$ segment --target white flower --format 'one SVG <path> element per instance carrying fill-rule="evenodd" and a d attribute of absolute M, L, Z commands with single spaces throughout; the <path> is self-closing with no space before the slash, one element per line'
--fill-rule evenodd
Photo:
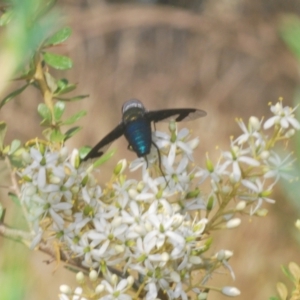
<path fill-rule="evenodd" d="M 191 147 L 195 147 L 195 141 L 198 141 L 198 138 L 195 139 L 188 142 L 184 142 L 188 138 L 190 131 L 185 128 L 181 129 L 177 134 L 177 127 L 176 130 L 169 135 L 163 132 L 157 131 L 153 132 L 153 137 L 154 141 L 159 148 L 161 148 L 170 147 L 168 155 L 168 162 L 170 166 L 172 166 L 175 160 L 177 148 L 179 148 L 183 153 L 183 154 L 189 158 L 189 160 L 193 161 L 192 152 L 193 154 L 193 148 Z"/>
<path fill-rule="evenodd" d="M 271 154 L 265 162 L 267 165 L 267 171 L 264 175 L 264 178 L 275 178 L 275 183 L 274 181 L 273 185 L 281 178 L 288 180 L 295 178 L 292 174 L 288 174 L 290 173 L 292 169 L 292 165 L 295 161 L 297 159 L 291 159 L 292 153 L 288 155 L 283 159 L 276 153 L 272 150 Z"/>
<path fill-rule="evenodd" d="M 226 175 L 229 173 L 228 172 L 224 170 L 227 168 L 227 164 L 221 164 L 221 159 L 219 159 L 217 164 L 214 166 L 212 162 L 208 156 L 208 154 L 206 154 L 206 169 L 202 168 L 198 168 L 198 170 L 195 174 L 195 177 L 202 177 L 202 178 L 199 183 L 199 184 L 203 183 L 209 176 L 214 182 L 218 183 L 224 175 Z"/>
<path fill-rule="evenodd" d="M 59 153 L 53 153 L 49 152 L 48 153 L 46 149 L 44 154 L 41 153 L 40 150 L 36 149 L 33 147 L 30 148 L 30 155 L 32 159 L 32 161 L 30 165 L 26 167 L 20 175 L 21 177 L 26 176 L 32 179 L 32 182 L 36 182 L 39 188 L 43 188 L 46 184 L 46 173 L 47 169 L 51 169 L 54 168 L 57 162 L 59 157 Z"/>
<path fill-rule="evenodd" d="M 122 279 L 118 282 L 108 282 L 107 280 L 103 280 L 101 283 L 104 287 L 107 294 L 106 296 L 101 297 L 101 300 L 131 300 L 132 298 L 131 296 L 125 293 L 126 291 L 130 286 L 128 286 L 130 281 L 126 279 Z"/>
<path fill-rule="evenodd" d="M 259 166 L 260 162 L 248 156 L 245 155 L 249 153 L 249 149 L 243 150 L 236 146 L 231 147 L 231 151 L 223 152 L 223 156 L 226 160 L 222 166 L 222 169 L 227 168 L 231 164 L 233 169 L 232 174 L 233 178 L 237 183 L 241 178 L 241 168 L 239 164 L 240 163 L 245 163 L 251 166 Z"/>
<path fill-rule="evenodd" d="M 261 135 L 258 131 L 262 122 L 263 121 L 259 121 L 256 117 L 252 117 L 249 119 L 248 128 L 241 119 L 238 119 L 237 122 L 243 132 L 243 134 L 238 137 L 233 143 L 238 143 L 236 144 L 241 145 L 249 141 L 250 138 L 253 137 L 256 139 L 260 140 L 262 139 Z"/>
<path fill-rule="evenodd" d="M 172 193 L 176 193 L 174 192 L 181 191 L 181 192 L 185 191 L 190 180 L 189 176 L 187 172 L 187 167 L 189 162 L 187 157 L 185 155 L 180 161 L 177 167 L 176 168 L 172 167 L 173 166 L 169 164 L 169 160 L 165 157 L 162 158 L 162 162 L 165 169 L 165 171 L 164 176 L 167 182 L 167 187 L 170 191 Z"/>
<path fill-rule="evenodd" d="M 113 186 L 115 193 L 116 200 L 115 204 L 119 207 L 124 209 L 127 205 L 130 197 L 129 196 L 128 192 L 131 186 L 136 185 L 137 183 L 137 181 L 132 179 L 131 180 L 127 180 L 123 182 L 118 181 L 118 182 L 113 184 Z"/>
<path fill-rule="evenodd" d="M 242 184 L 246 187 L 251 191 L 251 194 L 242 196 L 240 198 L 245 200 L 256 201 L 258 202 L 253 210 L 252 207 L 250 212 L 252 216 L 262 204 L 264 200 L 265 201 L 269 203 L 275 203 L 275 200 L 268 198 L 272 191 L 270 190 L 264 190 L 263 187 L 263 183 L 258 179 L 256 179 L 254 183 L 249 180 L 242 180 Z"/>
<path fill-rule="evenodd" d="M 293 109 L 292 108 L 287 106 L 285 107 L 282 106 L 282 101 L 281 101 L 270 107 L 272 112 L 273 112 L 274 116 L 268 119 L 264 124 L 264 129 L 267 129 L 277 124 L 281 126 L 281 128 L 286 129 L 291 125 L 294 129 L 299 130 L 300 128 L 300 123 L 295 119 L 294 114 L 293 114 L 297 107 Z"/>

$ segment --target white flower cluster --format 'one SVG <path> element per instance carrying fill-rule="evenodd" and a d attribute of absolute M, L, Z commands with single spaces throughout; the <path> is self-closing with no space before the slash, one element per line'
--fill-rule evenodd
<path fill-rule="evenodd" d="M 263 123 L 252 116 L 247 127 L 242 121 L 237 121 L 244 133 L 232 142 L 230 151 L 224 152 L 216 167 L 207 157 L 206 168 L 192 167 L 193 152 L 199 143 L 198 139 L 189 140 L 189 130 L 183 129 L 178 132 L 173 123 L 170 124 L 170 134 L 155 131 L 152 138 L 159 150 L 154 149 L 146 159 L 140 157 L 130 164 L 131 171 L 142 167 L 142 180 L 127 179 L 125 174 L 126 160 L 121 161 L 117 166 L 113 177 L 104 190 L 98 185 L 91 170 L 83 165 L 77 166 L 74 159 L 67 158 L 65 147 L 58 153 L 39 145 L 32 147 L 24 158 L 27 166 L 19 172 L 22 179 L 22 202 L 26 207 L 36 235 L 32 246 L 37 246 L 41 239 L 59 238 L 62 249 L 66 249 L 72 257 L 80 257 L 83 266 L 97 271 L 105 280 L 97 288 L 97 299 L 122 299 L 143 298 L 150 300 L 159 298 L 161 293 L 167 294 L 170 299 L 188 299 L 187 292 L 202 296 L 207 281 L 215 270 L 223 266 L 233 274 L 228 262 L 231 255 L 224 255 L 229 252 L 222 250 L 216 254 L 208 254 L 211 242 L 209 234 L 212 229 L 233 228 L 241 224 L 236 214 L 247 213 L 256 214 L 263 201 L 274 202 L 269 196 L 273 186 L 283 174 L 284 168 L 291 163 L 281 159 L 271 150 L 277 141 L 289 138 L 292 134 L 292 130 L 299 129 L 300 125 L 293 115 L 293 110 L 284 107 L 280 101 L 270 109 L 276 115 Z M 211 192 L 204 194 L 200 193 L 199 185 L 207 179 L 211 178 Z M 232 296 L 240 294 L 237 289 L 227 287 L 220 291 Z M 267 129 L 273 126 L 274 131 L 270 138 L 263 133 L 262 127 Z M 61 299 L 70 299 L 72 291 L 62 292 Z M 112 274 L 117 270 L 117 274 L 126 274 L 120 281 Z M 271 178 L 275 179 L 268 187 L 264 188 L 265 181 Z M 239 203 L 232 208 L 232 199 L 240 199 Z M 76 296 L 76 299 L 88 299 L 88 296 Z"/>

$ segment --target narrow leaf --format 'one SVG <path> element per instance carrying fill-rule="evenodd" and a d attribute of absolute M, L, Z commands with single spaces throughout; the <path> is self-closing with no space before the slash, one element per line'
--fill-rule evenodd
<path fill-rule="evenodd" d="M 0 26 L 4 26 L 8 24 L 12 18 L 13 14 L 13 10 L 11 9 L 10 9 L 6 11 L 1 15 L 0 20 Z"/>
<path fill-rule="evenodd" d="M 6 208 L 5 210 L 0 202 L 0 222 L 3 223 L 4 221 L 6 210 Z"/>
<path fill-rule="evenodd" d="M 16 139 L 12 141 L 9 152 L 8 154 L 10 155 L 17 151 L 21 145 L 21 144 L 20 140 L 16 140 Z"/>
<path fill-rule="evenodd" d="M 72 31 L 70 27 L 64 27 L 58 31 L 49 38 L 48 38 L 44 44 L 44 46 L 56 45 L 61 43 L 68 39 L 72 33 Z"/>
<path fill-rule="evenodd" d="M 290 16 L 285 18 L 282 22 L 280 26 L 280 33 L 282 38 L 287 45 L 297 58 L 300 59 L 300 20 L 298 17 L 294 16 Z"/>
<path fill-rule="evenodd" d="M 59 121 L 64 112 L 65 108 L 65 103 L 61 101 L 58 101 L 54 106 L 54 116 L 56 121 Z"/>
<path fill-rule="evenodd" d="M 51 121 L 52 119 L 52 115 L 50 110 L 47 106 L 46 104 L 42 103 L 41 102 L 38 106 L 38 112 L 42 118 L 48 121 Z"/>
<path fill-rule="evenodd" d="M 16 205 L 21 206 L 20 201 L 17 195 L 11 192 L 9 192 L 8 195 L 11 199 Z"/>
<path fill-rule="evenodd" d="M 62 122 L 63 125 L 70 125 L 81 119 L 81 118 L 87 114 L 87 112 L 85 111 L 81 111 L 77 113 L 72 116 L 65 121 Z"/>
<path fill-rule="evenodd" d="M 58 86 L 54 77 L 48 72 L 44 72 L 44 75 L 48 86 L 51 92 L 53 93 L 57 90 Z"/>
<path fill-rule="evenodd" d="M 89 95 L 79 95 L 77 96 L 76 96 L 69 98 L 53 97 L 56 99 L 62 101 L 68 102 L 79 101 L 85 98 L 89 97 Z"/>
<path fill-rule="evenodd" d="M 79 155 L 82 160 L 88 153 L 89 153 L 92 148 L 88 146 L 84 146 L 80 148 L 79 151 Z"/>
<path fill-rule="evenodd" d="M 65 141 L 72 137 L 73 136 L 83 128 L 81 127 L 74 127 L 70 129 L 65 133 L 65 137 L 64 140 Z"/>
<path fill-rule="evenodd" d="M 65 78 L 63 78 L 57 81 L 57 85 L 59 90 L 63 89 L 67 86 L 68 86 L 69 83 L 67 79 Z"/>
<path fill-rule="evenodd" d="M 4 147 L 4 140 L 6 133 L 7 129 L 7 125 L 6 123 L 2 121 L 1 123 L 0 121 L 0 152 L 2 152 Z"/>
<path fill-rule="evenodd" d="M 110 150 L 103 155 L 92 164 L 94 165 L 92 166 L 97 167 L 101 165 L 111 158 L 115 153 L 116 151 L 117 150 L 114 149 Z"/>
<path fill-rule="evenodd" d="M 52 67 L 56 69 L 63 70 L 69 69 L 72 68 L 73 64 L 71 59 L 69 57 L 55 54 L 47 52 L 46 51 L 43 55 L 45 62 Z"/>
<path fill-rule="evenodd" d="M 64 141 L 65 137 L 66 136 L 62 133 L 61 132 L 59 129 L 54 129 L 50 134 L 50 141 L 53 142 L 60 142 Z"/>
<path fill-rule="evenodd" d="M 67 93 L 76 89 L 77 85 L 75 84 L 69 84 L 63 87 L 59 87 L 56 91 L 54 95 L 59 95 Z"/>
<path fill-rule="evenodd" d="M 279 282 L 278 282 L 276 286 L 277 287 L 277 291 L 279 295 L 281 300 L 286 300 L 287 298 L 288 292 L 286 287 L 283 283 Z"/>
<path fill-rule="evenodd" d="M 0 108 L 2 108 L 5 104 L 9 102 L 15 97 L 23 92 L 29 85 L 29 83 L 27 83 L 27 84 L 18 89 L 14 91 L 8 95 L 2 100 L 0 104 Z"/>

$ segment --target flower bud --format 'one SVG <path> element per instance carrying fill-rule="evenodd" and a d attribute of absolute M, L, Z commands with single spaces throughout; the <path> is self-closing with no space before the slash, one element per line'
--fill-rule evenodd
<path fill-rule="evenodd" d="M 255 215 L 262 217 L 264 217 L 268 214 L 268 210 L 266 209 L 258 209 L 255 213 Z"/>
<path fill-rule="evenodd" d="M 234 287 L 226 286 L 222 288 L 222 293 L 227 296 L 234 297 L 238 296 L 240 295 L 240 291 L 236 288 Z"/>
<path fill-rule="evenodd" d="M 123 173 L 127 166 L 127 160 L 125 159 L 121 159 L 123 160 L 120 160 L 114 169 L 114 171 L 113 171 L 116 176 L 117 176 Z"/>
<path fill-rule="evenodd" d="M 206 166 L 207 170 L 211 173 L 214 171 L 214 167 L 212 162 L 208 157 L 208 155 L 205 156 L 207 156 L 206 161 Z"/>
<path fill-rule="evenodd" d="M 78 272 L 76 275 L 76 280 L 79 284 L 83 284 L 85 281 L 85 277 L 83 273 L 84 272 Z"/>
<path fill-rule="evenodd" d="M 197 300 L 206 300 L 208 296 L 208 293 L 204 292 L 202 292 L 197 296 Z"/>
<path fill-rule="evenodd" d="M 295 129 L 292 128 L 290 129 L 285 133 L 285 137 L 288 138 L 290 138 L 295 135 Z"/>
<path fill-rule="evenodd" d="M 98 287 L 95 288 L 95 293 L 98 294 L 102 293 L 103 292 L 105 288 L 104 285 L 100 284 L 96 286 Z"/>
<path fill-rule="evenodd" d="M 300 230 L 300 219 L 298 219 L 295 223 L 296 228 L 299 230 Z"/>
<path fill-rule="evenodd" d="M 134 284 L 134 277 L 133 276 L 129 276 L 127 279 L 128 285 L 131 286 Z"/>
<path fill-rule="evenodd" d="M 237 218 L 235 218 L 230 220 L 226 223 L 226 227 L 229 229 L 235 228 L 239 226 L 241 223 L 241 219 Z"/>
<path fill-rule="evenodd" d="M 131 199 L 135 199 L 138 194 L 136 190 L 134 189 L 130 189 L 129 188 L 128 193 Z"/>
<path fill-rule="evenodd" d="M 188 192 L 185 198 L 187 199 L 191 199 L 195 198 L 199 195 L 200 191 L 199 188 L 196 188 L 195 190 Z"/>
<path fill-rule="evenodd" d="M 114 285 L 116 285 L 118 281 L 118 276 L 116 274 L 112 274 L 111 279 L 111 283 Z"/>
<path fill-rule="evenodd" d="M 246 206 L 246 202 L 244 201 L 239 201 L 237 204 L 235 209 L 238 211 L 240 211 L 244 210 Z"/>
<path fill-rule="evenodd" d="M 95 270 L 91 270 L 89 274 L 89 277 L 91 281 L 96 281 L 98 278 L 98 274 Z"/>
<path fill-rule="evenodd" d="M 260 155 L 261 159 L 268 159 L 270 155 L 270 152 L 266 150 L 264 152 L 263 150 L 261 154 Z"/>
<path fill-rule="evenodd" d="M 169 123 L 169 129 L 171 133 L 176 131 L 176 122 L 173 120 L 172 119 Z"/>
<path fill-rule="evenodd" d="M 67 147 L 64 147 L 60 149 L 59 153 L 60 157 L 60 160 L 63 161 L 67 159 L 68 155 L 68 151 Z"/>
<path fill-rule="evenodd" d="M 67 285 L 61 285 L 60 288 L 60 292 L 64 294 L 70 295 L 72 292 L 71 288 Z"/>
<path fill-rule="evenodd" d="M 74 149 L 71 154 L 70 162 L 72 166 L 76 169 L 78 169 L 78 168 L 80 164 L 80 159 L 78 149 Z"/>
<path fill-rule="evenodd" d="M 208 200 L 206 207 L 206 208 L 208 211 L 212 210 L 212 209 L 214 205 L 214 200 L 215 200 L 213 195 L 211 195 Z"/>
<path fill-rule="evenodd" d="M 257 131 L 260 130 L 260 122 L 258 118 L 254 116 L 251 116 L 249 119 L 249 127 L 253 129 L 253 131 Z"/>

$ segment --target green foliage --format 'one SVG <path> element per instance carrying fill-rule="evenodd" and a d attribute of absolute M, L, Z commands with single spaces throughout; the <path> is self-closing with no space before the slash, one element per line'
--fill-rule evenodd
<path fill-rule="evenodd" d="M 60 44 L 67 40 L 71 35 L 72 31 L 70 27 L 64 27 L 58 31 L 46 40 L 44 44 L 45 47 L 50 46 L 52 46 Z"/>
<path fill-rule="evenodd" d="M 5 217 L 5 210 L 0 202 L 0 222 L 3 222 Z"/>
<path fill-rule="evenodd" d="M 65 56 L 55 54 L 47 52 L 43 52 L 43 57 L 46 63 L 47 64 L 52 67 L 59 70 L 64 70 L 72 68 L 73 64 L 71 59 Z"/>
<path fill-rule="evenodd" d="M 29 83 L 26 84 L 20 88 L 12 92 L 3 99 L 2 100 L 0 104 L 0 109 L 6 104 L 12 100 L 18 95 L 22 93 L 29 85 Z"/>
<path fill-rule="evenodd" d="M 275 297 L 271 297 L 270 300 L 298 300 L 300 297 L 300 288 L 299 284 L 300 276 L 300 268 L 296 263 L 292 262 L 290 262 L 288 266 L 283 266 L 282 269 L 283 272 L 290 282 L 292 282 L 294 286 L 293 290 L 289 293 L 287 286 L 284 283 L 280 282 L 277 283 L 277 291 L 279 295 L 279 298 Z"/>
<path fill-rule="evenodd" d="M 7 128 L 7 124 L 4 122 L 0 122 L 0 152 L 2 152 L 4 148 L 4 139 L 6 134 Z"/>
<path fill-rule="evenodd" d="M 287 16 L 282 22 L 279 29 L 280 34 L 282 38 L 289 48 L 297 58 L 300 63 L 300 18 L 295 16 Z"/>
<path fill-rule="evenodd" d="M 42 118 L 42 125 L 47 126 L 51 125 L 52 116 L 51 113 L 50 109 L 48 108 L 46 104 L 42 103 L 41 102 L 38 106 L 38 112 Z"/>
<path fill-rule="evenodd" d="M 16 194 L 9 192 L 8 195 L 10 198 L 16 205 L 21 206 L 20 204 L 20 200 Z"/>
<path fill-rule="evenodd" d="M 98 167 L 103 164 L 107 161 L 115 154 L 116 150 L 114 149 L 108 151 L 107 152 L 94 162 L 93 165 L 95 168 Z"/>

